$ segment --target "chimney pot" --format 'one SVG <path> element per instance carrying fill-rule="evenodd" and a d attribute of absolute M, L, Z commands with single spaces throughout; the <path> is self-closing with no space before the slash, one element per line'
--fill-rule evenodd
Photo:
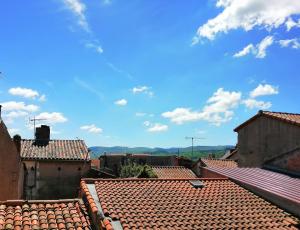
<path fill-rule="evenodd" d="M 50 139 L 50 127 L 46 125 L 41 125 L 41 127 L 37 127 L 35 133 L 35 142 L 38 144 L 43 144 L 41 145 L 46 144 L 44 145 L 48 144 L 48 143 Z"/>
<path fill-rule="evenodd" d="M 20 155 L 21 147 L 21 136 L 19 135 L 14 135 L 13 140 L 17 149 L 17 150 Z"/>

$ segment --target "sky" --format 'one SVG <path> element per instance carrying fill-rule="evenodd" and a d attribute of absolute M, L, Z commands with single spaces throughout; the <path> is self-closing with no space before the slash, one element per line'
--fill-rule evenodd
<path fill-rule="evenodd" d="M 254 0 L 191 0 L 187 1 L 179 0 L 166 1 L 156 0 L 125 1 L 117 0 L 62 0 L 28 1 L 22 5 L 16 0 L 7 0 L 0 3 L 0 104 L 2 104 L 2 117 L 11 135 L 19 134 L 24 138 L 34 138 L 32 118 L 41 119 L 36 123 L 51 125 L 51 139 L 83 139 L 88 146 L 116 146 L 180 147 L 192 145 L 186 136 L 204 138 L 195 141 L 195 145 L 234 145 L 237 141 L 237 136 L 233 129 L 261 110 L 300 113 L 299 99 L 300 29 L 300 0 L 272 0 L 268 1 Z"/>

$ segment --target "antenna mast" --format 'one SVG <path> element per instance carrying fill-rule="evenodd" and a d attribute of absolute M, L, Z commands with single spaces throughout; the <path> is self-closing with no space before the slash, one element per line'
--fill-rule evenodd
<path fill-rule="evenodd" d="M 192 143 L 192 154 L 191 158 L 193 158 L 194 148 L 194 140 L 197 139 L 204 139 L 206 138 L 196 137 L 187 137 L 189 136 L 185 137 L 185 139 L 191 139 Z"/>
<path fill-rule="evenodd" d="M 35 137 L 35 133 L 36 135 L 35 131 L 36 133 L 35 125 L 36 127 L 36 121 L 39 121 L 46 120 L 48 119 L 37 118 L 36 119 L 34 115 L 33 119 L 29 119 L 30 122 L 33 122 L 34 128 L 33 127 L 34 132 L 33 130 L 34 134 L 34 139 Z"/>

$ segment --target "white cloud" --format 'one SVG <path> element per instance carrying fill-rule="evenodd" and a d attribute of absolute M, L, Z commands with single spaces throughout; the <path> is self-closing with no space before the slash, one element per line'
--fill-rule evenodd
<path fill-rule="evenodd" d="M 89 26 L 85 15 L 86 7 L 84 3 L 83 3 L 79 0 L 63 0 L 63 2 L 68 9 L 77 17 L 77 21 L 78 25 L 84 29 L 85 31 L 89 32 Z"/>
<path fill-rule="evenodd" d="M 57 123 L 63 123 L 67 121 L 67 118 L 61 113 L 57 112 L 47 113 L 49 112 L 45 112 L 41 113 L 34 117 L 37 119 L 44 119 L 45 121 L 45 122 L 54 124 Z"/>
<path fill-rule="evenodd" d="M 44 94 L 39 97 L 39 101 L 44 102 L 46 101 L 46 95 Z"/>
<path fill-rule="evenodd" d="M 279 93 L 278 89 L 279 88 L 268 84 L 259 84 L 255 89 L 250 92 L 250 97 L 253 98 L 260 96 L 271 95 L 277 94 Z"/>
<path fill-rule="evenodd" d="M 202 111 L 193 111 L 189 108 L 177 108 L 172 111 L 162 113 L 162 117 L 169 118 L 171 122 L 178 124 L 182 124 L 187 122 L 194 121 L 203 120 L 218 126 L 222 123 L 229 122 L 227 121 L 231 120 L 234 114 L 232 110 L 233 108 L 237 107 L 240 102 L 241 98 L 241 93 L 233 91 L 232 92 L 228 91 L 224 91 L 223 88 L 219 88 L 207 101 L 207 104 L 203 107 Z"/>
<path fill-rule="evenodd" d="M 300 48 L 300 44 L 299 39 L 295 38 L 291 39 L 287 39 L 281 40 L 278 41 L 281 47 L 290 47 L 294 49 L 298 49 Z"/>
<path fill-rule="evenodd" d="M 15 134 L 19 132 L 19 129 L 15 128 L 9 128 L 8 131 L 10 134 L 10 135 Z"/>
<path fill-rule="evenodd" d="M 251 98 L 246 100 L 245 100 L 242 102 L 247 108 L 252 109 L 262 109 L 264 110 L 269 108 L 273 105 L 269 102 L 259 101 Z"/>
<path fill-rule="evenodd" d="M 126 99 L 121 99 L 119 100 L 118 100 L 114 102 L 116 106 L 117 105 L 120 106 L 124 106 L 128 104 L 126 103 L 128 103 Z"/>
<path fill-rule="evenodd" d="M 274 40 L 272 36 L 267 36 L 259 43 L 255 46 L 252 43 L 243 48 L 242 50 L 234 54 L 233 57 L 237 57 L 236 58 L 244 56 L 251 53 L 251 54 L 255 55 L 256 58 L 264 58 L 266 55 L 266 51 L 268 47 L 272 45 Z"/>
<path fill-rule="evenodd" d="M 272 45 L 273 41 L 273 37 L 272 36 L 268 36 L 264 38 L 257 46 L 257 52 L 256 57 L 259 58 L 264 58 L 266 55 L 266 50 L 268 47 Z"/>
<path fill-rule="evenodd" d="M 256 49 L 255 48 L 253 44 L 249 44 L 240 51 L 234 54 L 233 57 L 241 57 L 246 55 L 250 53 L 254 53 Z"/>
<path fill-rule="evenodd" d="M 289 18 L 286 22 L 285 24 L 287 28 L 287 31 L 289 31 L 294 27 L 300 27 L 300 20 L 299 18 L 298 22 L 296 22 L 291 18 Z"/>
<path fill-rule="evenodd" d="M 104 53 L 103 52 L 103 48 L 99 45 L 97 41 L 95 42 L 86 42 L 85 45 L 86 48 L 92 49 L 96 52 L 100 54 Z"/>
<path fill-rule="evenodd" d="M 168 126 L 166 125 L 161 124 L 157 123 L 153 124 L 150 128 L 147 129 L 148 132 L 164 132 L 168 130 Z"/>
<path fill-rule="evenodd" d="M 103 131 L 102 129 L 98 127 L 94 124 L 90 124 L 92 125 L 85 125 L 80 127 L 81 130 L 85 130 L 91 133 L 102 133 Z"/>
<path fill-rule="evenodd" d="M 36 105 L 31 104 L 27 105 L 23 102 L 9 101 L 8 102 L 4 102 L 0 104 L 3 106 L 3 111 L 10 111 L 17 110 L 21 110 L 29 112 L 35 112 L 40 108 Z"/>
<path fill-rule="evenodd" d="M 211 40 L 215 39 L 216 35 L 220 33 L 227 33 L 231 30 L 242 29 L 249 31 L 256 27 L 270 30 L 274 28 L 277 28 L 282 25 L 289 25 L 288 29 L 293 27 L 290 20 L 291 16 L 300 14 L 300 0 L 274 0 L 270 1 L 254 0 L 217 0 L 216 6 L 220 8 L 224 8 L 222 12 L 218 14 L 215 18 L 209 19 L 206 23 L 199 27 L 196 35 L 193 39 L 193 43 L 195 44 L 201 40 L 202 37 Z"/>
<path fill-rule="evenodd" d="M 142 93 L 146 94 L 151 97 L 155 94 L 150 90 L 151 88 L 147 86 L 136 86 L 138 87 L 134 87 L 132 90 L 133 94 L 138 94 Z"/>
<path fill-rule="evenodd" d="M 17 88 L 11 88 L 7 91 L 12 95 L 16 96 L 20 96 L 26 98 L 34 99 L 39 96 L 39 93 L 37 91 L 27 88 L 15 87 Z"/>
<path fill-rule="evenodd" d="M 3 115 L 5 117 L 10 118 L 8 119 L 13 119 L 26 116 L 29 115 L 28 112 L 23 111 L 19 110 L 17 111 L 10 111 L 10 112 Z"/>

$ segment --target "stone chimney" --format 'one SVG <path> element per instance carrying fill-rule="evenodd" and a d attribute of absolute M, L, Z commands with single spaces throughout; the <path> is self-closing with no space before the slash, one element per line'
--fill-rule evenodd
<path fill-rule="evenodd" d="M 38 144 L 44 145 L 48 144 L 48 143 L 50 139 L 50 127 L 46 125 L 41 125 L 41 127 L 37 127 L 35 133 L 35 142 Z"/>
<path fill-rule="evenodd" d="M 21 150 L 21 136 L 19 135 L 14 135 L 13 140 L 19 154 L 20 154 Z"/>

